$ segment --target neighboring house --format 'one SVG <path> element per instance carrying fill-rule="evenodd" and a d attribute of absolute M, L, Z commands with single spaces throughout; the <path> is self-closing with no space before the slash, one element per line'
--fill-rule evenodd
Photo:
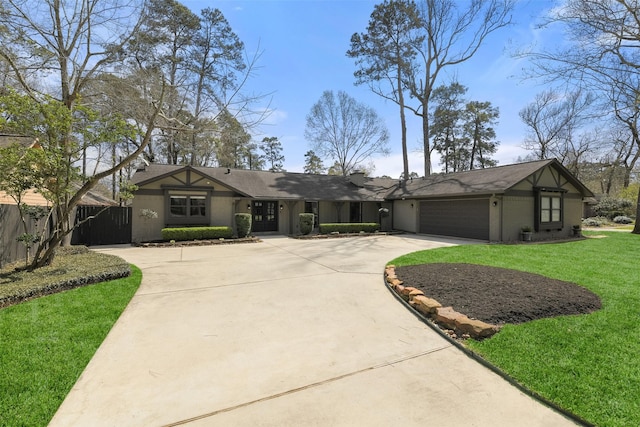
<path fill-rule="evenodd" d="M 186 225 L 218 225 L 233 226 L 235 212 L 252 213 L 254 232 L 298 233 L 298 213 L 313 212 L 320 223 L 335 222 L 381 222 L 381 229 L 461 237 L 493 241 L 519 241 L 522 226 L 530 226 L 536 230 L 534 239 L 550 239 L 571 236 L 571 226 L 580 224 L 584 197 L 592 197 L 592 193 L 555 159 L 532 162 L 430 177 L 403 182 L 391 179 L 369 178 L 358 172 L 348 177 L 280 172 L 269 172 L 216 168 L 151 164 L 137 171 L 131 181 L 139 187 L 133 200 L 133 242 L 161 239 L 162 227 Z M 157 218 L 142 215 L 143 210 L 157 212 Z"/>

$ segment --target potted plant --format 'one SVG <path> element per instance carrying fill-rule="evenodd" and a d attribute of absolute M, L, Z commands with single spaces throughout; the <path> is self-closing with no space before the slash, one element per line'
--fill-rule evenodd
<path fill-rule="evenodd" d="M 572 228 L 572 235 L 575 237 L 581 237 L 581 226 L 579 225 L 573 225 Z"/>
<path fill-rule="evenodd" d="M 522 242 L 523 241 L 531 241 L 532 239 L 532 227 L 528 226 L 523 226 L 521 229 Z"/>

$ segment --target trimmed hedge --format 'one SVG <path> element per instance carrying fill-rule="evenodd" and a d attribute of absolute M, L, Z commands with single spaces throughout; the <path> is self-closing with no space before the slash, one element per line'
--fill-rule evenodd
<path fill-rule="evenodd" d="M 300 233 L 304 235 L 310 234 L 313 229 L 314 223 L 314 213 L 299 213 L 299 223 Z"/>
<path fill-rule="evenodd" d="M 208 239 L 233 238 L 233 231 L 231 227 L 223 226 L 218 226 L 216 227 L 196 227 L 174 228 L 165 228 L 161 230 L 163 240 L 171 241 L 172 240 L 176 241 L 193 240 Z"/>
<path fill-rule="evenodd" d="M 235 213 L 235 219 L 236 231 L 239 238 L 243 238 L 248 236 L 251 232 L 252 220 L 252 215 L 248 213 Z"/>
<path fill-rule="evenodd" d="M 341 233 L 353 233 L 366 232 L 370 233 L 378 231 L 381 225 L 377 223 L 325 223 L 323 224 L 319 224 L 319 230 L 320 234 L 328 234 L 336 232 Z"/>

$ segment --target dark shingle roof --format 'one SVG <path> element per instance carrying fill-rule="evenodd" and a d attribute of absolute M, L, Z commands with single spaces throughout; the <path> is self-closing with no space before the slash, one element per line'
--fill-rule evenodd
<path fill-rule="evenodd" d="M 567 180 L 582 192 L 585 197 L 593 195 L 585 186 L 576 179 L 556 159 L 550 159 L 483 169 L 479 169 L 457 173 L 432 175 L 426 178 L 416 179 L 396 188 L 387 195 L 389 199 L 438 197 L 443 196 L 455 196 L 493 194 L 503 193 L 521 182 L 534 173 L 550 165 L 561 171 Z"/>
<path fill-rule="evenodd" d="M 265 199 L 291 199 L 349 201 L 383 201 L 387 193 L 397 184 L 397 180 L 378 178 L 364 178 L 364 187 L 359 187 L 351 183 L 349 177 L 283 172 L 258 171 L 218 168 L 151 164 L 143 171 L 137 171 L 131 181 L 139 187 L 183 170 L 191 169 L 212 180 L 232 189 L 241 195 L 254 198 Z"/>
<path fill-rule="evenodd" d="M 165 165 L 151 164 L 144 170 L 136 172 L 132 179 L 133 184 L 141 186 L 184 170 L 192 170 L 216 182 L 232 189 L 240 195 L 258 199 L 276 199 L 352 201 L 382 201 L 386 199 L 417 198 L 494 194 L 503 193 L 521 182 L 534 173 L 548 166 L 556 167 L 567 180 L 582 192 L 585 197 L 593 196 L 591 192 L 556 160 L 551 159 L 441 175 L 440 174 L 412 180 L 400 185 L 397 180 L 382 178 L 365 178 L 363 188 L 353 184 L 348 177 L 284 172 L 273 172 L 176 165 Z"/>

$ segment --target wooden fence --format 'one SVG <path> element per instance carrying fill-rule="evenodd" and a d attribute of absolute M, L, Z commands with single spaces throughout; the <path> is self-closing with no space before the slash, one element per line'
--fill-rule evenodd
<path fill-rule="evenodd" d="M 90 217 L 95 216 L 78 227 L 72 232 L 71 244 L 92 246 L 97 245 L 122 244 L 131 243 L 131 220 L 132 210 L 128 207 L 109 207 L 79 206 L 76 213 L 76 223 Z M 0 209 L 0 268 L 7 264 L 26 258 L 26 247 L 16 239 L 24 233 L 20 218 L 20 213 L 17 205 L 9 205 L 1 204 Z M 28 221 L 28 232 L 33 234 L 36 230 L 32 221 Z"/>
<path fill-rule="evenodd" d="M 77 208 L 76 217 L 76 223 L 81 222 L 88 218 L 93 217 L 76 228 L 72 234 L 71 244 L 91 246 L 98 245 L 123 244 L 131 243 L 132 220 L 132 208 L 128 207 L 109 207 L 81 206 Z"/>
<path fill-rule="evenodd" d="M 17 241 L 18 237 L 22 235 L 24 231 L 20 218 L 20 209 L 15 205 L 0 204 L 0 268 L 5 266 L 7 263 L 11 263 L 26 258 L 26 248 L 23 243 Z M 28 220 L 28 233 L 36 233 L 35 224 L 30 220 Z"/>

